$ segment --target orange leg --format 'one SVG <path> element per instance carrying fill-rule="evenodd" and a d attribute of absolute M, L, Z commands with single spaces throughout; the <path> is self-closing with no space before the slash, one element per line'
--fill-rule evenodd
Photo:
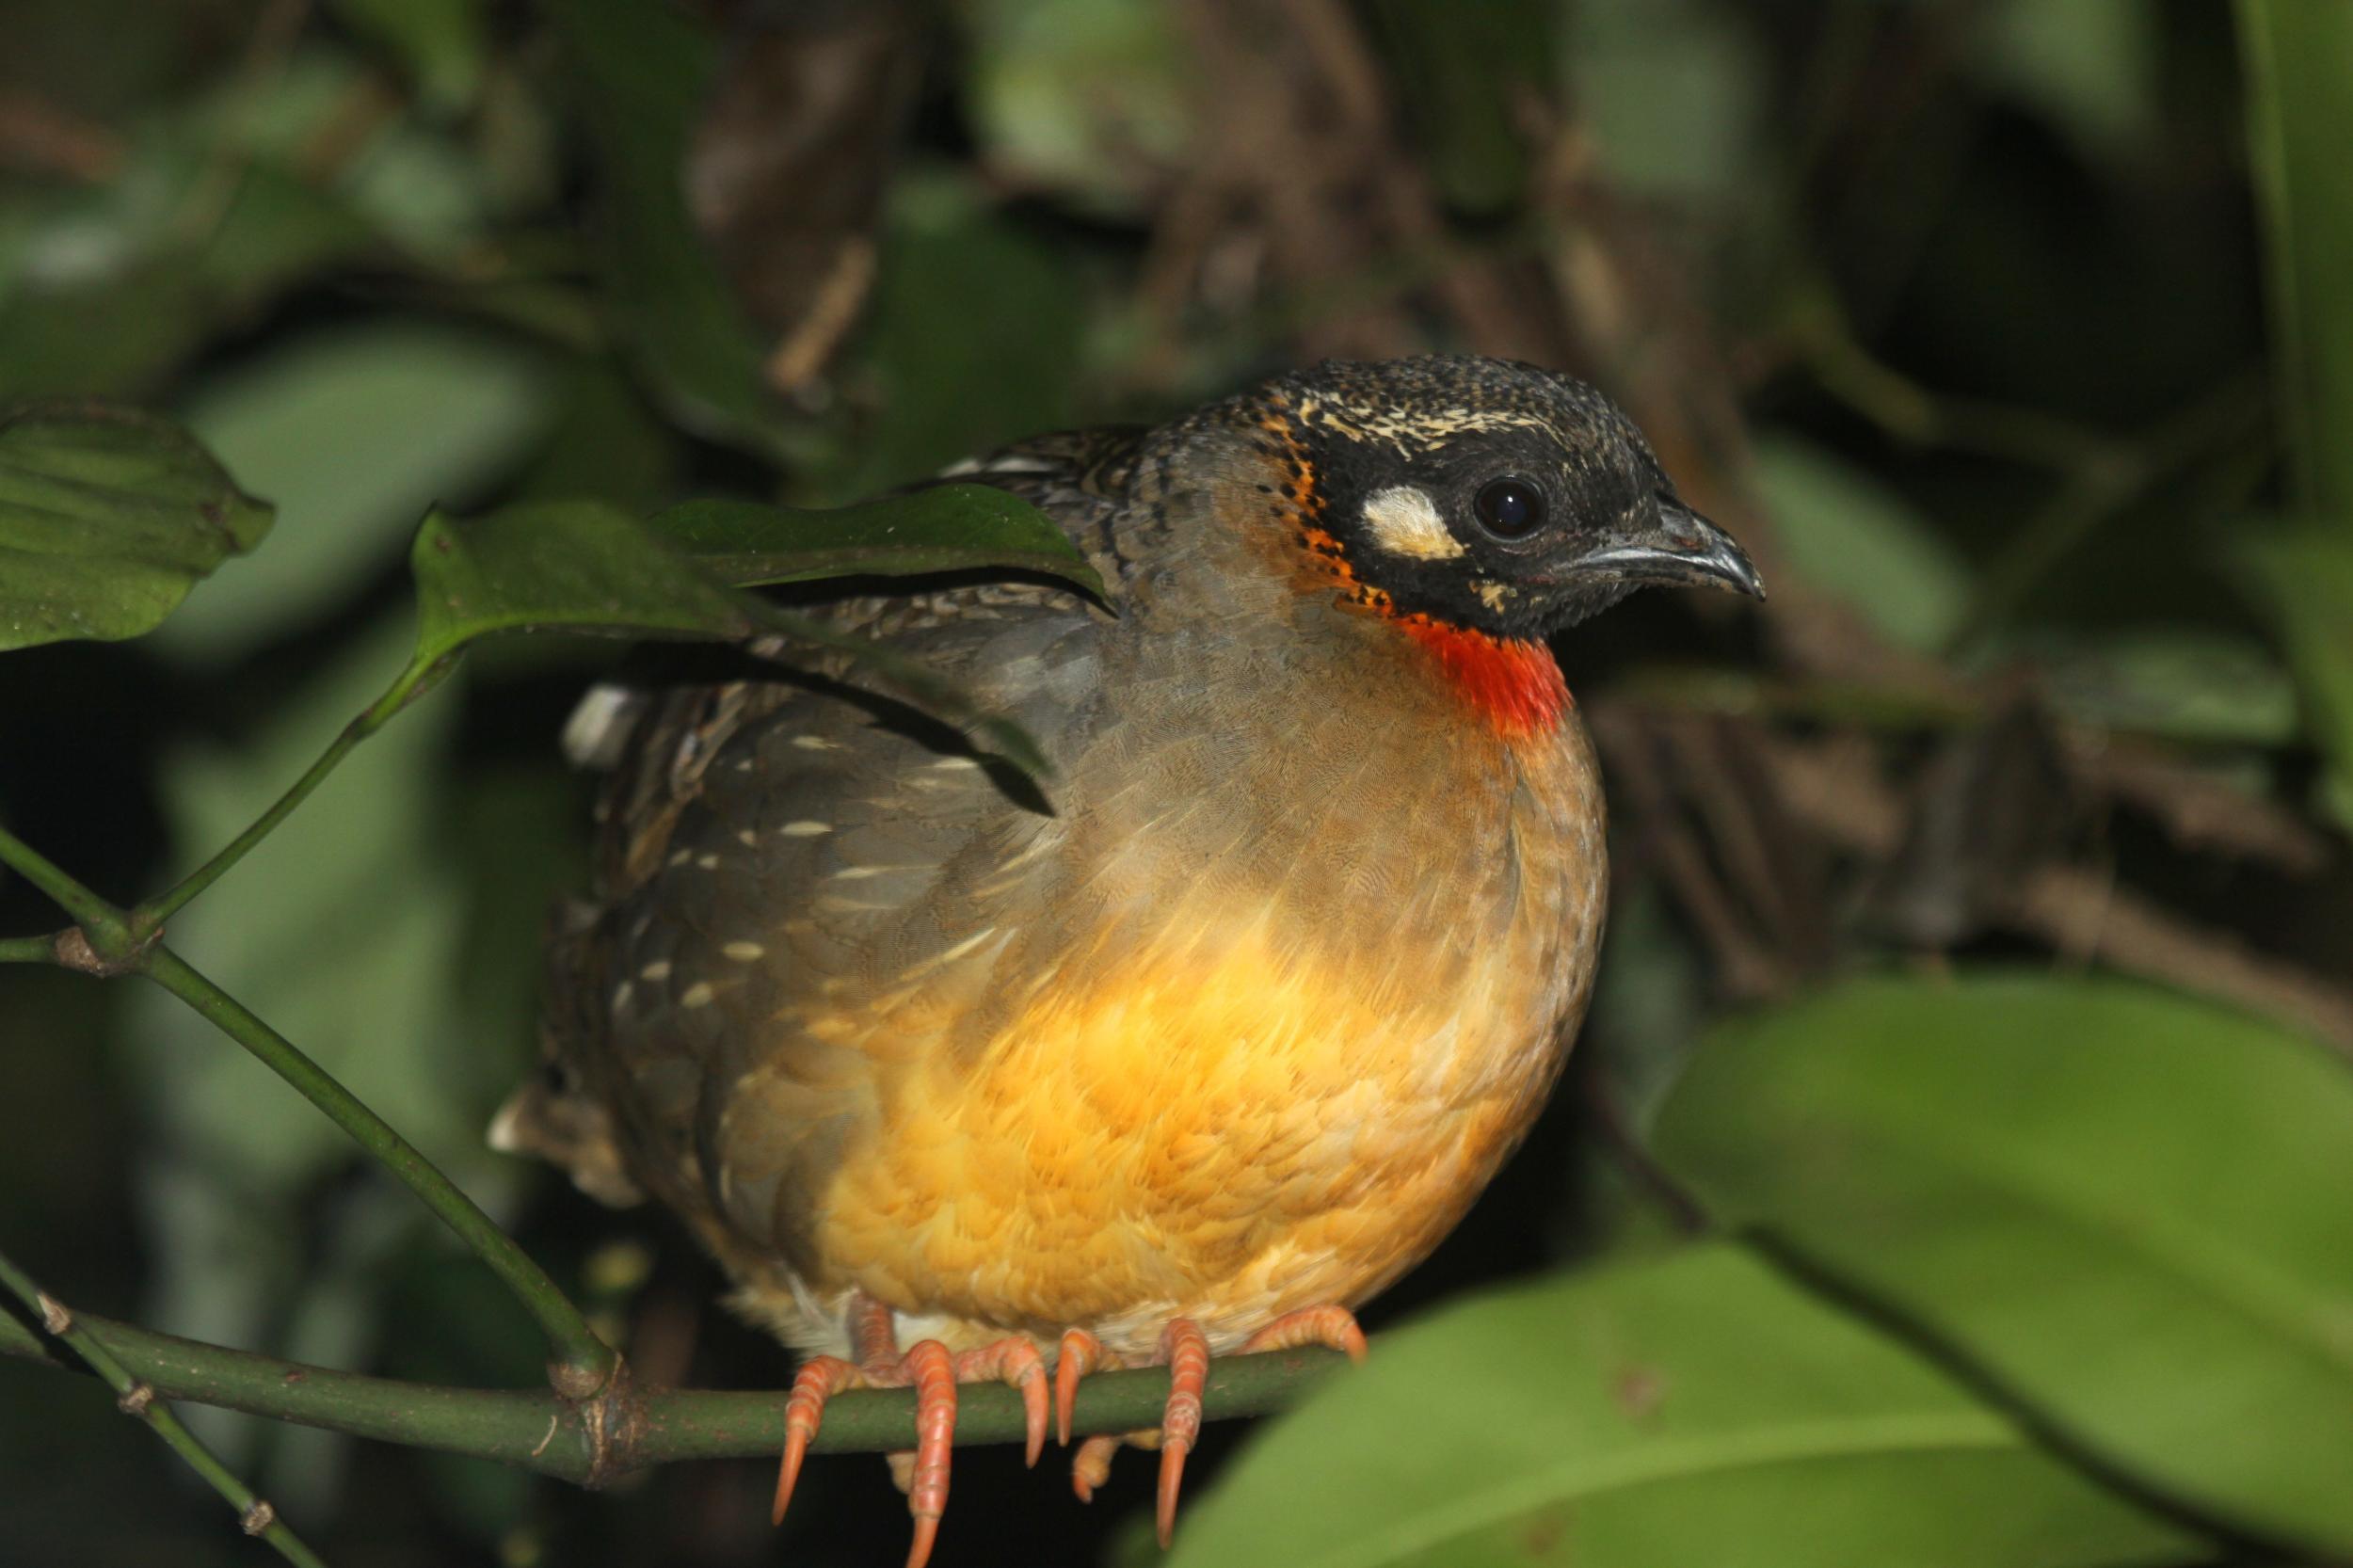
<path fill-rule="evenodd" d="M 1024 1339 L 1009 1338 L 954 1356 L 937 1340 L 925 1340 L 898 1356 L 888 1309 L 861 1296 L 853 1299 L 850 1326 L 863 1366 L 829 1356 L 814 1357 L 798 1371 L 787 1408 L 787 1436 L 772 1513 L 775 1523 L 782 1521 L 808 1445 L 819 1430 L 825 1402 L 835 1394 L 853 1388 L 914 1386 L 917 1392 L 916 1446 L 902 1476 L 916 1526 L 906 1568 L 925 1568 L 947 1503 L 959 1380 L 999 1379 L 1020 1390 L 1024 1400 L 1027 1456 L 1033 1465 L 1045 1440 L 1048 1405 L 1045 1368 L 1035 1348 Z"/>
<path fill-rule="evenodd" d="M 1181 1317 L 1166 1324 L 1154 1362 L 1171 1368 L 1171 1385 L 1158 1431 L 1086 1437 L 1073 1460 L 1073 1489 L 1086 1502 L 1108 1478 L 1112 1456 L 1123 1443 L 1160 1448 L 1161 1460 L 1157 1493 L 1157 1527 L 1161 1546 L 1170 1544 L 1186 1459 L 1198 1438 L 1209 1356 L 1206 1336 L 1196 1323 Z M 1350 1311 L 1336 1304 L 1289 1312 L 1260 1328 L 1244 1342 L 1242 1354 L 1318 1344 L 1339 1350 L 1360 1364 L 1367 1354 L 1367 1340 Z M 1073 1328 L 1061 1340 L 1055 1381 L 1057 1426 L 1062 1443 L 1067 1445 L 1078 1383 L 1095 1370 L 1116 1369 L 1123 1364 L 1089 1330 Z"/>

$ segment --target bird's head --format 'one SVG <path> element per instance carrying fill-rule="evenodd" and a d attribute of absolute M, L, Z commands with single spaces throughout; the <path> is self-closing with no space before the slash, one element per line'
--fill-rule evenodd
<path fill-rule="evenodd" d="M 1596 614 L 1646 584 L 1708 584 L 1763 598 L 1761 580 L 1737 543 L 1682 502 L 1641 434 L 1609 399 L 1586 383 L 1528 364 L 1474 357 L 1436 356 L 1384 361 L 1329 361 L 1265 384 L 1228 406 L 1276 477 L 1258 483 L 1268 525 L 1304 554 L 1308 583 L 1328 579 L 1354 604 L 1413 624 L 1511 642 L 1536 640 Z"/>

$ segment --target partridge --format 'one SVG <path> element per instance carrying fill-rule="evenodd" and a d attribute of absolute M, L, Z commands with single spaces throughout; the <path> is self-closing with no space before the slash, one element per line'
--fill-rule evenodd
<path fill-rule="evenodd" d="M 608 1201 L 652 1195 L 681 1216 L 735 1281 L 734 1306 L 802 1351 L 776 1501 L 779 1515 L 828 1395 L 857 1385 L 916 1385 L 919 1444 L 903 1466 L 922 1568 L 946 1502 L 957 1380 L 1003 1379 L 1023 1391 L 1033 1463 L 1046 1432 L 1049 1369 L 1064 1432 L 1077 1380 L 1098 1367 L 1166 1362 L 1173 1383 L 1159 1435 L 1164 1542 L 1210 1355 L 1314 1341 L 1363 1353 L 1352 1310 L 1412 1268 L 1450 1230 L 1528 1128 L 1560 1071 L 1591 991 L 1606 902 L 1604 805 L 1593 753 L 1546 641 L 1650 582 L 1763 590 L 1740 548 L 1685 504 L 1627 418 L 1591 386 L 1524 363 L 1437 357 L 1322 365 L 1273 379 L 1164 425 L 1055 435 L 1020 443 L 951 475 L 1012 490 L 1055 519 L 1110 584 L 1116 612 L 1058 584 L 967 583 L 834 605 L 835 623 L 925 663 L 1027 728 L 1053 766 L 1032 781 L 830 664 L 599 697 L 574 722 L 577 747 L 611 765 L 596 895 L 554 945 L 550 1073 L 509 1104 L 498 1141 L 550 1155 Z M 1089 1439 L 1073 1469 L 1081 1497 L 1102 1480 L 1114 1439 Z"/>

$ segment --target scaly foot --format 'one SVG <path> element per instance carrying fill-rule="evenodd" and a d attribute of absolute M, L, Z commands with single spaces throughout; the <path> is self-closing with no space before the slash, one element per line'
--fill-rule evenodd
<path fill-rule="evenodd" d="M 1097 1434 L 1085 1439 L 1073 1458 L 1072 1487 L 1081 1501 L 1088 1501 L 1108 1477 L 1112 1456 L 1122 1444 L 1159 1448 L 1162 1457 L 1157 1491 L 1157 1528 L 1161 1547 L 1170 1545 L 1186 1458 L 1198 1439 L 1209 1354 L 1206 1336 L 1193 1320 L 1173 1319 L 1164 1329 L 1153 1363 L 1171 1368 L 1171 1385 L 1160 1429 L 1123 1435 Z M 1287 1313 L 1257 1331 L 1243 1343 L 1241 1354 L 1321 1344 L 1342 1352 L 1358 1364 L 1367 1356 L 1367 1340 L 1352 1314 L 1343 1305 L 1328 1304 Z M 1079 1381 L 1096 1370 L 1118 1369 L 1125 1364 L 1088 1330 L 1071 1328 L 1060 1343 L 1055 1380 L 1057 1429 L 1061 1443 L 1068 1445 L 1073 1406 Z"/>
<path fill-rule="evenodd" d="M 854 1388 L 914 1386 L 917 1390 L 916 1446 L 908 1464 L 893 1454 L 894 1470 L 908 1496 L 915 1532 L 905 1568 L 925 1568 L 948 1498 L 959 1382 L 996 1380 L 1016 1387 L 1024 1398 L 1027 1462 L 1034 1465 L 1046 1435 L 1048 1397 L 1044 1363 L 1027 1339 L 1009 1338 L 954 1355 L 936 1340 L 924 1340 L 897 1356 L 888 1309 L 860 1297 L 852 1306 L 852 1325 L 862 1365 L 827 1355 L 811 1358 L 797 1372 L 787 1407 L 787 1434 L 772 1512 L 773 1522 L 782 1522 L 808 1446 L 819 1430 L 825 1403 L 833 1395 Z"/>

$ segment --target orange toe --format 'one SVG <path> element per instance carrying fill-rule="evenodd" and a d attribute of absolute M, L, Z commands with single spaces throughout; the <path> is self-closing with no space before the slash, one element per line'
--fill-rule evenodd
<path fill-rule="evenodd" d="M 953 1359 L 939 1340 L 924 1340 L 908 1351 L 901 1365 L 903 1375 L 917 1388 L 917 1443 L 909 1496 L 909 1509 L 916 1520 L 915 1538 L 907 1568 L 923 1568 L 948 1499 L 957 1399 Z"/>
<path fill-rule="evenodd" d="M 1363 1331 L 1348 1309 L 1337 1304 L 1325 1304 L 1287 1313 L 1257 1331 L 1244 1342 L 1241 1353 L 1284 1350 L 1315 1344 L 1344 1352 L 1353 1363 L 1362 1364 L 1368 1355 L 1368 1344 Z"/>
<path fill-rule="evenodd" d="M 1025 1415 L 1025 1461 L 1032 1468 L 1041 1455 L 1047 1432 L 1048 1395 L 1044 1363 L 1033 1345 L 1025 1338 L 1007 1338 L 955 1356 L 953 1373 L 958 1382 L 997 1380 L 1016 1388 L 1022 1397 Z"/>
<path fill-rule="evenodd" d="M 1160 1543 L 1164 1549 L 1171 1542 L 1186 1456 L 1198 1437 L 1202 1417 L 1202 1401 L 1210 1357 L 1204 1332 L 1192 1320 L 1176 1319 L 1167 1325 L 1160 1339 L 1160 1358 L 1171 1368 L 1171 1387 L 1163 1409 L 1161 1460 L 1158 1489 L 1157 1525 Z"/>
<path fill-rule="evenodd" d="M 1116 1435 L 1103 1434 L 1087 1437 L 1082 1441 L 1072 1463 L 1072 1484 L 1074 1492 L 1081 1503 L 1091 1503 L 1096 1490 L 1108 1480 L 1112 1460 L 1124 1439 Z"/>
<path fill-rule="evenodd" d="M 1093 1333 L 1083 1328 L 1071 1328 L 1064 1333 L 1059 1344 L 1055 1374 L 1054 1402 L 1058 1440 L 1063 1447 L 1068 1447 L 1076 1395 L 1080 1380 L 1096 1370 L 1115 1368 L 1120 1364 Z"/>
<path fill-rule="evenodd" d="M 772 1524 L 781 1524 L 795 1487 L 807 1448 L 820 1428 L 824 1404 L 836 1393 L 868 1384 L 866 1376 L 855 1365 L 835 1356 L 815 1356 L 798 1369 L 787 1406 L 786 1439 L 772 1507 Z"/>

